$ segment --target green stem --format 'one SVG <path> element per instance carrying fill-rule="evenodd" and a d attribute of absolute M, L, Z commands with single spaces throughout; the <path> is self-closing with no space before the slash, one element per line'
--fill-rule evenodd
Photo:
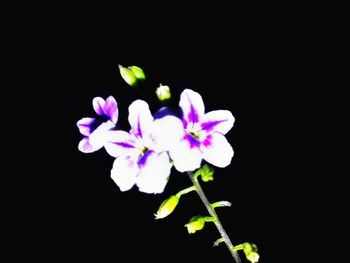
<path fill-rule="evenodd" d="M 239 256 L 236 251 L 235 251 L 231 248 L 235 247 L 233 246 L 231 241 L 223 227 L 215 211 L 212 207 L 205 195 L 203 189 L 202 189 L 196 176 L 194 176 L 192 172 L 187 172 L 194 186 L 196 191 L 206 208 L 210 215 L 215 219 L 214 223 L 218 230 L 224 240 L 225 243 L 236 263 L 241 263 L 240 257 Z"/>
<path fill-rule="evenodd" d="M 195 191 L 196 190 L 195 186 L 190 186 L 192 187 L 189 187 L 180 191 L 175 195 L 178 197 L 179 197 L 184 194 L 186 194 L 192 191 Z"/>

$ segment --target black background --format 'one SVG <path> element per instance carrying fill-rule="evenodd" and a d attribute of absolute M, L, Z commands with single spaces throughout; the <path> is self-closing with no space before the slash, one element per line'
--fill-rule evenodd
<path fill-rule="evenodd" d="M 202 184 L 210 201 L 227 200 L 232 202 L 232 207 L 218 209 L 219 216 L 234 245 L 247 241 L 257 244 L 263 262 L 275 262 L 285 246 L 281 240 L 289 236 L 294 226 L 302 220 L 298 208 L 294 205 L 296 177 L 309 172 L 300 166 L 311 161 L 304 153 L 313 145 L 312 136 L 305 127 L 315 115 L 313 108 L 306 112 L 302 110 L 312 101 L 317 101 L 309 75 L 313 73 L 312 65 L 315 61 L 312 31 L 306 26 L 285 18 L 286 12 L 266 13 L 248 8 L 239 16 L 237 11 L 214 18 L 207 13 L 200 21 L 187 12 L 185 21 L 176 16 L 175 23 L 160 24 L 170 18 L 163 13 L 155 24 L 119 19 L 101 20 L 94 16 L 79 17 L 77 12 L 49 20 L 50 15 L 29 25 L 21 24 L 20 39 L 14 44 L 18 57 L 13 62 L 22 69 L 11 84 L 21 83 L 20 95 L 16 102 L 25 118 L 20 121 L 19 135 L 27 134 L 20 144 L 25 143 L 25 153 L 18 157 L 23 164 L 12 168 L 21 172 L 13 196 L 20 197 L 11 208 L 15 213 L 16 228 L 8 243 L 29 248 L 23 252 L 37 259 L 90 260 L 94 262 L 128 261 L 162 262 L 169 259 L 176 261 L 203 261 L 232 262 L 225 245 L 213 248 L 212 244 L 219 236 L 214 226 L 209 224 L 200 232 L 189 236 L 183 225 L 194 215 L 206 213 L 196 193 L 185 195 L 176 210 L 166 219 L 155 221 L 153 214 L 164 199 L 191 184 L 186 175 L 173 171 L 169 182 L 163 194 L 151 195 L 138 192 L 137 187 L 123 194 L 109 177 L 113 161 L 103 149 L 93 154 L 83 154 L 76 148 L 81 138 L 75 123 L 82 117 L 93 117 L 92 99 L 97 96 L 106 97 L 112 94 L 116 99 L 120 110 L 119 122 L 127 128 L 127 107 L 134 99 L 141 98 L 148 102 L 153 113 L 161 106 L 154 93 L 159 84 L 169 85 L 173 95 L 171 105 L 176 106 L 183 88 L 191 88 L 202 95 L 207 111 L 222 109 L 230 110 L 236 118 L 235 125 L 226 136 L 236 152 L 231 165 L 224 169 L 216 168 L 215 181 Z M 124 66 L 137 65 L 144 69 L 148 80 L 137 88 L 129 87 L 118 74 L 118 63 Z M 310 139 L 302 151 L 299 143 L 306 138 Z M 302 192 L 303 186 L 298 185 L 298 195 Z M 13 252 L 12 257 L 20 256 Z"/>

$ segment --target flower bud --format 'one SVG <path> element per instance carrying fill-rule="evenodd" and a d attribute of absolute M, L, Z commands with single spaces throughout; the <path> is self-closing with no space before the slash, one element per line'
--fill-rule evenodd
<path fill-rule="evenodd" d="M 246 241 L 243 245 L 243 252 L 244 252 L 247 259 L 248 260 L 253 263 L 259 262 L 258 261 L 260 256 L 259 255 L 257 252 L 257 246 L 255 244 L 251 244 L 247 242 Z"/>
<path fill-rule="evenodd" d="M 198 172 L 201 176 L 203 182 L 213 181 L 214 179 L 213 175 L 214 173 L 214 168 L 206 164 L 204 165 L 200 168 Z"/>
<path fill-rule="evenodd" d="M 190 219 L 190 221 L 184 226 L 186 227 L 189 234 L 195 233 L 195 232 L 204 228 L 205 222 L 205 218 L 201 216 L 195 216 Z"/>
<path fill-rule="evenodd" d="M 162 101 L 167 100 L 171 98 L 171 94 L 169 86 L 165 86 L 161 85 L 156 89 L 156 94 L 159 100 Z"/>
<path fill-rule="evenodd" d="M 118 65 L 120 73 L 122 77 L 127 84 L 131 86 L 136 86 L 137 84 L 137 79 L 135 75 L 131 70 L 120 65 Z"/>
<path fill-rule="evenodd" d="M 143 70 L 139 67 L 135 66 L 129 66 L 128 69 L 132 71 L 132 72 L 138 80 L 145 80 L 146 78 L 146 77 Z"/>
<path fill-rule="evenodd" d="M 173 212 L 177 205 L 179 201 L 179 197 L 175 195 L 171 196 L 162 203 L 159 208 L 156 214 L 155 215 L 155 219 L 161 219 L 167 216 Z"/>

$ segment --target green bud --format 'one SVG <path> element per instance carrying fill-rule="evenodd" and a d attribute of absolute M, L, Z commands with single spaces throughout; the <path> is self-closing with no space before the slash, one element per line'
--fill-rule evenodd
<path fill-rule="evenodd" d="M 204 165 L 195 173 L 199 175 L 200 173 L 203 182 L 213 181 L 214 179 L 213 175 L 214 173 L 214 168 L 206 164 Z"/>
<path fill-rule="evenodd" d="M 205 222 L 205 218 L 201 216 L 195 216 L 190 219 L 190 221 L 184 226 L 186 227 L 189 234 L 195 233 L 195 232 L 204 228 Z"/>
<path fill-rule="evenodd" d="M 120 65 L 118 65 L 120 73 L 122 77 L 127 84 L 131 86 L 136 86 L 137 84 L 137 79 L 135 75 L 131 70 Z"/>
<path fill-rule="evenodd" d="M 253 263 L 259 262 L 258 261 L 260 256 L 259 255 L 257 252 L 257 246 L 255 244 L 251 244 L 247 242 L 246 241 L 243 245 L 243 252 L 244 252 L 247 259 L 248 260 Z"/>
<path fill-rule="evenodd" d="M 155 219 L 160 219 L 164 218 L 173 212 L 177 205 L 179 201 L 179 197 L 175 195 L 171 196 L 162 203 L 159 208 L 156 214 L 155 215 Z"/>
<path fill-rule="evenodd" d="M 160 85 L 156 90 L 156 94 L 159 100 L 162 101 L 167 100 L 171 98 L 171 94 L 169 86 L 163 86 L 161 83 Z"/>
<path fill-rule="evenodd" d="M 129 68 L 138 80 L 145 80 L 146 78 L 146 77 L 143 70 L 139 67 L 135 66 L 130 66 L 129 65 L 128 70 Z"/>

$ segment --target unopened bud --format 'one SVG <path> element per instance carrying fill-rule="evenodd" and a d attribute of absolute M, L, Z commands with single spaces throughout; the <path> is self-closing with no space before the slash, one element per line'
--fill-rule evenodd
<path fill-rule="evenodd" d="M 171 98 L 171 94 L 169 86 L 165 86 L 161 85 L 156 89 L 156 94 L 159 100 L 162 101 L 167 100 Z"/>
<path fill-rule="evenodd" d="M 247 259 L 248 260 L 253 263 L 259 262 L 258 261 L 260 256 L 259 255 L 257 252 L 257 246 L 255 244 L 251 244 L 247 242 L 246 241 L 243 245 L 243 252 L 244 252 Z"/>
<path fill-rule="evenodd" d="M 140 67 L 136 66 L 129 66 L 128 69 L 130 69 L 135 76 L 138 80 L 145 80 L 146 78 L 146 77 L 143 70 Z"/>
<path fill-rule="evenodd" d="M 203 182 L 213 181 L 214 179 L 214 175 L 213 177 L 214 172 L 214 168 L 206 164 L 205 163 L 197 172 L 199 175 L 200 173 Z"/>
<path fill-rule="evenodd" d="M 129 69 L 120 65 L 118 65 L 120 73 L 122 77 L 127 84 L 131 86 L 136 86 L 137 84 L 137 79 L 134 73 Z"/>
<path fill-rule="evenodd" d="M 186 227 L 189 234 L 195 233 L 195 232 L 204 228 L 205 224 L 205 218 L 201 216 L 195 216 L 190 219 L 190 221 L 184 226 Z"/>
<path fill-rule="evenodd" d="M 175 195 L 171 196 L 162 203 L 159 208 L 156 214 L 155 215 L 155 219 L 161 219 L 167 216 L 173 212 L 177 205 L 179 201 L 179 197 Z"/>

